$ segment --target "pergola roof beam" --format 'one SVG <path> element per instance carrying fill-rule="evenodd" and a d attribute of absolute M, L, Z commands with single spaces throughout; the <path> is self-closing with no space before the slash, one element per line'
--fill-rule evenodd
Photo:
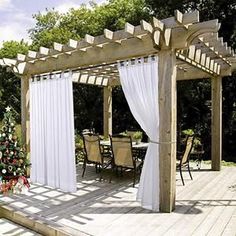
<path fill-rule="evenodd" d="M 199 12 L 197 11 L 192 11 L 194 12 L 186 13 L 182 14 L 181 19 L 182 17 L 182 25 L 187 25 L 199 22 Z M 165 28 L 173 28 L 178 27 L 180 23 L 177 19 L 176 16 L 174 17 L 172 17 L 161 20 L 165 25 Z M 175 13 L 178 15 L 180 13 Z M 178 18 L 179 19 L 180 19 L 179 15 Z"/>
<path fill-rule="evenodd" d="M 15 66 L 17 62 L 17 60 L 6 58 L 4 58 L 2 59 L 4 64 L 10 67 L 13 66 Z"/>
<path fill-rule="evenodd" d="M 214 71 L 213 65 L 215 64 L 214 60 L 212 60 L 212 63 L 210 57 L 206 57 L 206 60 L 202 61 L 199 61 L 195 60 L 195 48 L 193 44 L 190 49 L 187 54 L 187 55 L 182 54 L 181 51 L 179 51 L 176 53 L 176 57 L 181 60 L 189 64 L 190 65 L 197 67 L 203 70 L 208 72 L 210 74 L 217 74 L 217 71 Z"/>
<path fill-rule="evenodd" d="M 213 73 L 218 74 L 220 68 L 225 70 L 229 69 L 231 65 L 229 60 L 226 60 L 228 56 L 232 57 L 234 54 L 233 50 L 224 43 L 222 39 L 218 37 L 219 24 L 217 20 L 213 20 L 199 23 L 199 11 L 184 14 L 179 11 L 175 11 L 175 16 L 163 20 L 159 20 L 154 17 L 150 23 L 142 20 L 138 26 L 134 26 L 127 22 L 124 29 L 114 32 L 108 29 L 104 29 L 104 34 L 99 36 L 85 35 L 85 39 L 77 40 L 70 39 L 67 44 L 54 43 L 53 48 L 40 47 L 39 52 L 29 51 L 27 56 L 22 54 L 17 54 L 17 59 L 15 64 L 7 64 L 12 67 L 16 66 L 18 71 L 25 73 L 37 74 L 46 73 L 57 70 L 64 70 L 91 66 L 103 63 L 112 63 L 118 60 L 123 60 L 157 53 L 161 49 L 189 49 L 178 51 L 177 56 L 188 63 L 209 73 Z M 111 69 L 102 67 L 95 70 L 87 69 L 88 73 L 93 73 L 108 76 L 115 76 L 117 72 Z M 83 60 L 79 60 L 78 57 L 83 57 Z"/>

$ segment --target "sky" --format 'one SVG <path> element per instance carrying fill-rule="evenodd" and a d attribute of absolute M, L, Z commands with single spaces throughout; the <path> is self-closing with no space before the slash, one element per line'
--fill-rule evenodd
<path fill-rule="evenodd" d="M 27 42 L 30 41 L 28 37 L 27 32 L 30 28 L 34 27 L 35 22 L 31 15 L 40 12 L 45 12 L 45 8 L 50 9 L 54 8 L 60 12 L 63 13 L 67 12 L 70 8 L 77 8 L 83 3 L 88 4 L 90 0 L 31 0 L 0 0 L 0 48 L 2 45 L 3 41 L 15 40 L 19 41 L 23 39 Z M 105 2 L 105 0 L 95 0 L 97 4 Z"/>

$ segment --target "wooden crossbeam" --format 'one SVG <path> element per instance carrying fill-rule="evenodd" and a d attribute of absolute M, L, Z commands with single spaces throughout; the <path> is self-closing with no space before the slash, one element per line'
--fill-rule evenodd
<path fill-rule="evenodd" d="M 204 36 L 199 38 L 199 40 L 203 42 L 210 47 L 214 47 L 215 49 L 215 51 L 219 52 L 220 56 L 221 54 L 223 58 L 224 57 L 234 56 L 234 53 L 231 48 L 226 45 L 228 44 L 223 42 L 223 38 L 218 38 L 218 34 L 212 35 L 207 36 L 209 37 L 204 37 Z"/>
<path fill-rule="evenodd" d="M 104 36 L 107 40 L 108 39 L 112 41 L 114 36 L 114 32 L 110 30 L 106 29 L 104 29 Z M 132 33 L 134 32 L 134 27 L 131 25 L 133 28 L 130 30 L 133 30 Z"/>
<path fill-rule="evenodd" d="M 108 30 L 104 30 L 104 35 L 94 37 L 90 35 L 86 34 L 84 39 L 78 41 L 70 39 L 68 43 L 69 44 L 64 45 L 54 42 L 53 49 L 49 50 L 45 48 L 41 49 L 39 53 L 30 51 L 28 56 L 32 59 L 38 59 L 42 60 L 43 58 L 38 55 L 42 54 L 42 52 L 45 56 L 52 57 L 56 58 L 62 54 L 65 53 L 70 55 L 72 53 L 77 50 L 84 51 L 94 46 L 99 47 L 103 47 L 104 44 L 108 44 L 112 42 L 119 43 L 123 40 L 126 40 L 134 37 L 137 38 L 142 39 L 150 30 L 150 26 L 147 22 L 143 22 L 144 28 L 146 29 L 142 29 L 141 26 L 137 26 L 133 27 L 132 26 L 131 24 L 126 24 L 126 26 L 125 30 L 122 30 L 114 32 Z"/>
<path fill-rule="evenodd" d="M 142 29 L 145 31 L 149 32 L 151 35 L 153 32 L 153 28 L 151 24 L 143 20 L 141 20 L 141 23 L 140 21 Z"/>
<path fill-rule="evenodd" d="M 62 44 L 55 42 L 53 44 L 53 48 L 55 51 L 62 52 L 63 48 L 63 44 Z"/>
<path fill-rule="evenodd" d="M 1 60 L 0 58 L 0 65 L 4 67 L 5 66 L 7 66 L 2 58 Z"/>
<path fill-rule="evenodd" d="M 179 21 L 182 17 L 182 25 L 187 25 L 200 22 L 199 21 L 199 13 L 198 11 L 194 11 L 189 13 L 185 13 L 180 16 L 180 14 L 179 10 L 177 14 L 178 19 Z M 176 20 L 176 16 L 174 17 L 172 17 L 161 20 L 165 25 L 166 28 L 174 28 L 179 26 L 180 24 L 180 22 Z"/>
<path fill-rule="evenodd" d="M 26 59 L 26 55 L 18 53 L 17 56 L 17 60 L 20 61 L 25 61 Z"/>
<path fill-rule="evenodd" d="M 199 37 L 198 46 L 200 46 L 205 47 L 207 54 L 211 56 L 212 57 L 220 58 L 224 63 L 230 66 L 231 65 L 229 61 L 225 58 L 225 53 L 223 51 L 225 50 L 225 46 L 221 46 L 219 47 L 218 45 L 220 44 L 221 45 L 223 44 L 219 42 L 219 44 L 217 45 L 215 42 L 214 44 L 210 42 L 205 42 L 200 38 Z M 215 47 L 212 46 L 214 45 Z M 223 49 L 221 48 L 223 47 Z"/>
<path fill-rule="evenodd" d="M 86 43 L 90 44 L 91 45 L 95 44 L 94 43 L 95 37 L 92 36 L 88 34 L 86 34 L 84 39 Z"/>
<path fill-rule="evenodd" d="M 15 63 L 17 70 L 23 73 L 39 73 L 56 70 L 61 70 L 71 68 L 75 68 L 78 66 L 87 66 L 93 64 L 97 64 L 105 62 L 112 62 L 123 59 L 146 55 L 157 52 L 158 50 L 170 48 L 175 49 L 184 49 L 188 48 L 187 54 L 178 53 L 180 57 L 184 57 L 186 61 L 192 65 L 215 73 L 219 71 L 219 64 L 221 69 L 231 65 L 226 57 L 235 55 L 233 51 L 222 39 L 218 37 L 218 30 L 220 25 L 217 20 L 213 20 L 199 23 L 199 12 L 195 11 L 190 13 L 182 13 L 179 11 L 175 11 L 175 16 L 170 18 L 159 20 L 154 17 L 150 23 L 142 20 L 138 26 L 134 26 L 127 22 L 124 29 L 114 32 L 108 29 L 104 29 L 104 34 L 96 37 L 87 34 L 84 39 L 78 40 L 70 39 L 67 44 L 54 43 L 53 48 L 40 47 L 39 52 L 29 51 L 27 55 L 19 54 Z M 102 68 L 89 73 L 100 73 L 107 76 L 116 76 L 117 73 L 107 68 Z M 83 57 L 83 62 L 77 62 L 79 57 Z M 18 70 L 18 63 L 24 70 Z M 5 65 L 14 64 L 2 62 Z M 25 61 L 27 64 L 20 64 Z"/>
<path fill-rule="evenodd" d="M 219 20 L 211 20 L 209 21 L 202 22 L 195 24 L 189 25 L 188 29 L 188 33 L 189 35 L 187 39 L 189 42 L 190 43 L 196 38 L 205 33 L 210 32 L 218 32 L 220 25 L 218 21 Z"/>
<path fill-rule="evenodd" d="M 35 59 L 37 58 L 37 53 L 38 52 L 29 50 L 27 56 L 28 58 Z"/>
<path fill-rule="evenodd" d="M 217 74 L 218 76 L 218 70 L 214 69 L 215 64 L 218 64 L 204 53 L 202 54 L 200 49 L 196 49 L 194 45 L 193 46 L 192 44 L 187 53 L 182 50 L 178 50 L 176 54 L 176 57 L 180 59 L 190 65 L 196 67 L 205 71 L 209 73 L 210 74 Z"/>
<path fill-rule="evenodd" d="M 200 63 L 202 53 L 200 49 L 196 49 L 195 54 L 195 61 L 198 63 Z"/>
<path fill-rule="evenodd" d="M 153 16 L 152 21 L 153 27 L 156 29 L 160 29 L 158 30 L 163 31 L 165 26 L 163 22 L 154 17 Z"/>
<path fill-rule="evenodd" d="M 194 45 L 190 45 L 189 48 L 188 58 L 191 58 L 189 59 L 194 60 L 195 56 L 195 52 L 196 50 Z"/>
<path fill-rule="evenodd" d="M 47 56 L 49 53 L 49 48 L 44 47 L 40 47 L 39 52 L 42 56 L 43 55 Z"/>
<path fill-rule="evenodd" d="M 175 19 L 179 24 L 183 24 L 183 12 L 182 14 L 179 10 L 175 10 L 174 15 L 175 13 Z"/>
<path fill-rule="evenodd" d="M 8 66 L 15 66 L 17 62 L 17 60 L 6 58 L 4 58 L 2 59 L 4 64 Z"/>
<path fill-rule="evenodd" d="M 77 40 L 69 39 L 68 45 L 70 45 L 68 46 L 74 49 L 76 49 L 78 44 L 78 41 Z"/>
<path fill-rule="evenodd" d="M 112 86 L 119 85 L 119 77 L 117 76 L 112 77 L 114 78 L 103 76 L 104 75 L 99 75 L 91 73 L 87 73 L 83 70 L 81 71 L 75 73 L 74 72 L 72 78 L 74 83 L 75 82 L 85 84 L 96 85 L 103 86 L 107 86 L 112 84 Z M 117 81 L 116 83 L 113 81 Z M 111 82 L 112 81 L 114 82 Z"/>

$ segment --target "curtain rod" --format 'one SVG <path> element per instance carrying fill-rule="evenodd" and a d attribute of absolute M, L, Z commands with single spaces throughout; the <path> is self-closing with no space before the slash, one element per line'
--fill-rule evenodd
<path fill-rule="evenodd" d="M 154 58 L 156 54 L 151 54 L 151 55 L 136 57 L 137 58 L 132 58 L 124 60 L 119 60 L 115 62 L 110 63 L 100 64 L 92 66 L 83 67 L 81 68 L 69 69 L 62 71 L 64 70 L 59 71 L 51 72 L 44 73 L 39 75 L 35 75 L 30 78 L 35 79 L 33 78 L 38 79 L 42 76 L 47 76 L 49 75 L 51 79 L 51 76 L 55 75 L 60 74 L 63 72 L 67 73 L 67 72 L 71 71 L 72 72 L 76 72 L 88 69 L 91 69 L 103 66 L 115 65 L 115 64 L 124 62 L 130 60 L 134 60 L 140 58 L 146 58 L 150 57 Z"/>
<path fill-rule="evenodd" d="M 114 65 L 118 63 L 116 62 L 112 62 L 114 63 L 100 64 L 92 66 L 82 67 L 83 68 L 70 69 L 58 71 L 45 73 L 39 75 L 35 75 L 30 78 L 36 78 L 36 79 L 41 77 L 42 76 L 48 76 L 48 75 L 50 76 L 60 74 L 63 72 L 65 72 L 65 73 L 70 71 L 72 72 L 76 72 L 88 69 L 91 69 L 99 67 L 104 66 Z"/>

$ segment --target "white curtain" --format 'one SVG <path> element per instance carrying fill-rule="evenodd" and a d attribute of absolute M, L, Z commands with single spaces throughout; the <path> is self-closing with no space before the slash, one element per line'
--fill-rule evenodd
<path fill-rule="evenodd" d="M 138 191 L 137 198 L 141 203 L 142 207 L 155 211 L 159 211 L 159 146 L 157 143 L 159 140 L 159 114 L 158 91 L 158 57 L 148 57 L 147 62 L 143 58 L 119 63 L 118 67 L 119 71 L 122 88 L 131 111 L 134 117 L 150 139 L 150 143 L 146 154 Z"/>
<path fill-rule="evenodd" d="M 72 85 L 72 75 L 70 71 L 69 73 L 56 74 L 51 77 L 41 77 L 39 81 L 36 78 L 30 82 L 30 135 L 31 161 L 32 165 L 31 172 L 31 181 L 43 184 L 66 191 L 71 192 L 76 191 L 76 180 L 75 157 L 74 130 L 73 90 Z"/>

